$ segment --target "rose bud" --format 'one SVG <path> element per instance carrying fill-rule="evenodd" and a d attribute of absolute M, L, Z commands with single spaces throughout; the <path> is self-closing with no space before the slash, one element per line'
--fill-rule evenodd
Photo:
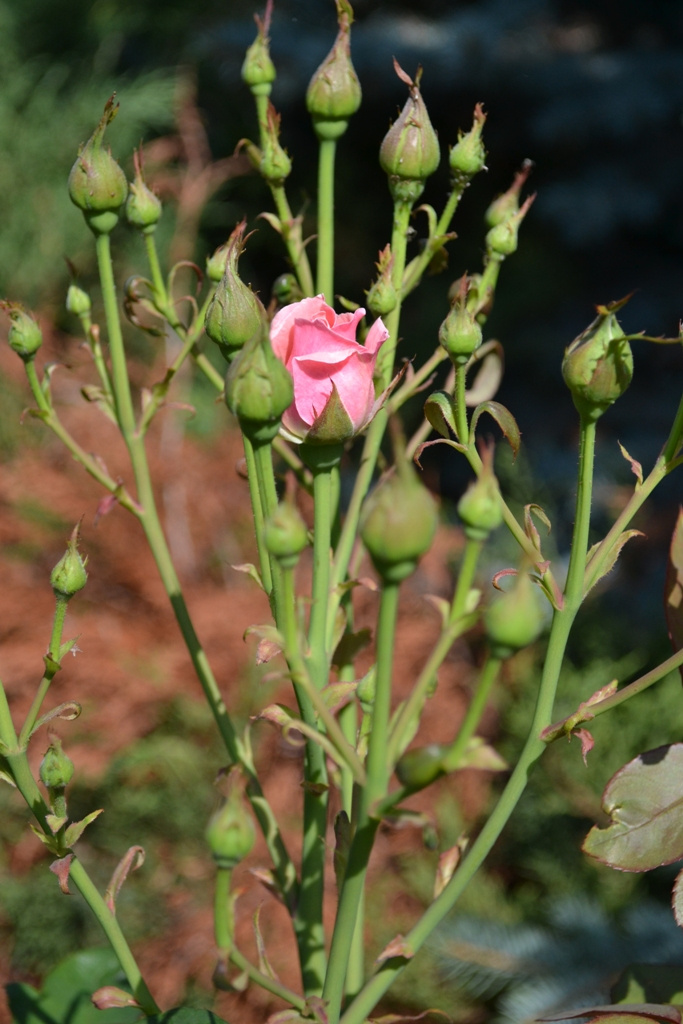
<path fill-rule="evenodd" d="M 519 227 L 535 198 L 535 193 L 527 198 L 516 214 L 514 214 L 490 229 L 486 236 L 486 247 L 489 258 L 493 259 L 502 260 L 516 251 L 518 243 L 518 235 Z"/>
<path fill-rule="evenodd" d="M 272 288 L 272 296 L 279 308 L 280 307 L 299 301 L 303 298 L 303 293 L 294 274 L 290 273 L 285 273 L 278 276 L 274 282 Z"/>
<path fill-rule="evenodd" d="M 92 306 L 91 296 L 72 281 L 68 289 L 65 303 L 67 311 L 81 317 L 90 314 Z"/>
<path fill-rule="evenodd" d="M 305 523 L 297 509 L 291 501 L 285 500 L 278 504 L 273 514 L 266 520 L 264 528 L 264 540 L 267 550 L 280 564 L 285 569 L 292 568 L 297 564 L 300 554 L 308 546 L 308 531 Z"/>
<path fill-rule="evenodd" d="M 346 130 L 349 118 L 358 110 L 361 102 L 361 87 L 351 61 L 350 50 L 350 27 L 353 21 L 353 12 L 349 0 L 337 0 L 337 7 L 339 30 L 334 45 L 311 79 L 306 95 L 307 108 L 312 117 L 316 133 L 320 139 L 336 139 Z"/>
<path fill-rule="evenodd" d="M 256 38 L 247 50 L 241 70 L 241 78 L 249 87 L 253 95 L 270 95 L 272 83 L 276 77 L 276 71 L 270 56 L 268 32 L 272 5 L 272 1 L 267 7 L 265 16 L 262 21 L 257 15 L 255 19 L 258 30 Z"/>
<path fill-rule="evenodd" d="M 44 786 L 49 790 L 63 790 L 72 779 L 74 771 L 74 764 L 62 749 L 62 744 L 58 737 L 51 735 L 51 743 L 42 760 L 39 769 L 39 777 Z"/>
<path fill-rule="evenodd" d="M 126 219 L 130 225 L 139 229 L 145 234 L 150 234 L 154 232 L 162 214 L 162 204 L 157 195 L 149 189 L 143 178 L 141 153 L 135 152 L 134 156 L 135 176 L 134 180 L 129 187 L 129 191 L 125 206 Z"/>
<path fill-rule="evenodd" d="M 481 475 L 476 481 L 470 484 L 458 503 L 457 511 L 464 528 L 466 537 L 471 540 L 482 541 L 502 523 L 503 515 L 498 485 L 492 469 L 493 448 L 486 448 L 482 456 L 483 468 Z"/>
<path fill-rule="evenodd" d="M 376 317 L 389 314 L 396 306 L 398 299 L 396 289 L 393 283 L 394 260 L 390 245 L 388 245 L 379 254 L 379 259 L 376 265 L 378 272 L 377 278 L 366 295 L 368 307 Z"/>
<path fill-rule="evenodd" d="M 373 377 L 378 351 L 389 335 L 380 318 L 375 321 L 368 332 L 364 346 L 355 341 L 358 324 L 366 312 L 361 307 L 352 313 L 336 314 L 320 295 L 284 307 L 276 313 L 269 330 L 274 353 L 285 365 L 293 380 L 294 400 L 283 416 L 282 434 L 293 443 L 323 444 L 339 444 L 355 436 L 369 424 L 381 404 L 381 399 L 376 399 Z"/>
<path fill-rule="evenodd" d="M 505 659 L 534 642 L 542 632 L 544 620 L 540 596 L 534 584 L 526 573 L 520 572 L 517 577 L 515 585 L 489 606 L 484 613 L 484 624 L 492 656 L 496 658 Z"/>
<path fill-rule="evenodd" d="M 42 345 L 43 339 L 41 329 L 32 315 L 25 311 L 21 305 L 7 302 L 1 302 L 0 306 L 9 315 L 11 323 L 8 333 L 8 341 L 10 346 L 20 357 L 26 363 L 31 362 Z"/>
<path fill-rule="evenodd" d="M 589 421 L 598 419 L 627 389 L 633 376 L 633 360 L 631 348 L 614 313 L 625 303 L 621 301 L 610 305 L 597 307 L 599 315 L 588 328 L 573 341 L 566 350 L 562 365 L 563 377 L 572 394 L 575 406 L 582 417 Z"/>
<path fill-rule="evenodd" d="M 412 467 L 404 458 L 398 461 L 397 471 L 383 478 L 364 502 L 360 522 L 361 537 L 377 571 L 385 583 L 397 583 L 409 576 L 416 568 L 419 558 L 429 550 L 435 534 L 438 520 L 436 505 L 430 493 L 421 483 Z"/>
<path fill-rule="evenodd" d="M 419 88 L 421 73 L 419 69 L 414 82 L 403 70 L 394 58 L 394 68 L 399 78 L 408 85 L 410 94 L 401 113 L 383 140 L 380 151 L 380 166 L 388 174 L 391 194 L 395 201 L 415 202 L 423 192 L 425 179 L 437 169 L 440 159 L 440 151 L 437 135 L 433 128 Z"/>
<path fill-rule="evenodd" d="M 486 120 L 481 104 L 475 105 L 473 126 L 468 133 L 458 132 L 458 142 L 450 149 L 449 158 L 449 163 L 454 179 L 458 182 L 465 183 L 485 168 L 486 153 L 481 138 L 482 131 Z"/>
<path fill-rule="evenodd" d="M 258 169 L 263 178 L 271 185 L 276 187 L 281 185 L 291 172 L 292 163 L 290 158 L 279 142 L 280 126 L 281 119 L 272 104 L 268 101 L 265 130 L 263 134 L 263 148 Z"/>
<path fill-rule="evenodd" d="M 498 196 L 489 206 L 485 214 L 485 221 L 489 227 L 493 227 L 505 221 L 519 211 L 519 198 L 521 190 L 533 168 L 533 161 L 526 159 L 523 164 L 521 169 L 515 176 L 512 184 L 506 192 Z"/>
<path fill-rule="evenodd" d="M 255 829 L 252 818 L 246 807 L 239 787 L 233 787 L 223 805 L 210 819 L 205 835 L 212 856 L 218 867 L 232 869 L 251 852 L 255 841 Z"/>
<path fill-rule="evenodd" d="M 467 274 L 462 276 L 459 289 L 452 303 L 450 311 L 440 327 L 438 335 L 440 344 L 448 354 L 454 366 L 465 365 L 471 356 L 482 343 L 482 330 L 473 313 L 468 308 L 467 300 L 468 286 Z"/>
<path fill-rule="evenodd" d="M 52 570 L 50 582 L 56 597 L 68 600 L 85 586 L 88 577 L 86 572 L 87 558 L 83 559 L 78 550 L 79 525 L 77 523 L 68 542 L 67 549 L 64 555 Z"/>
<path fill-rule="evenodd" d="M 217 262 L 224 259 L 224 271 L 207 311 L 205 319 L 205 330 L 210 339 L 218 345 L 226 360 L 231 361 L 248 340 L 262 332 L 267 321 L 266 311 L 257 296 L 240 278 L 238 272 L 238 262 L 244 247 L 243 236 L 247 221 L 241 221 L 233 231 L 223 254 L 219 250 L 212 258 Z"/>
<path fill-rule="evenodd" d="M 95 234 L 109 234 L 118 222 L 118 212 L 125 202 L 128 194 L 128 184 L 124 172 L 108 151 L 102 147 L 104 132 L 118 112 L 118 104 L 114 104 L 113 97 L 106 104 L 102 118 L 90 139 L 80 151 L 69 175 L 68 188 L 71 201 L 82 210 L 89 226 Z"/>
<path fill-rule="evenodd" d="M 396 764 L 395 771 L 397 777 L 403 786 L 413 791 L 422 790 L 444 774 L 443 758 L 448 748 L 440 744 L 430 744 L 424 747 L 413 748 L 402 755 Z"/>
<path fill-rule="evenodd" d="M 261 335 L 257 334 L 245 345 L 231 364 L 226 376 L 225 387 L 225 400 L 228 407 L 238 420 L 242 430 L 254 443 L 263 443 L 271 441 L 279 431 L 282 417 L 292 402 L 293 390 L 290 374 L 273 352 L 265 330 Z"/>

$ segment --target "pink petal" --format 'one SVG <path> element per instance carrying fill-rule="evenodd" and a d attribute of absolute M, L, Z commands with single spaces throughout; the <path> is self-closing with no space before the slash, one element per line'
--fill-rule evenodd
<path fill-rule="evenodd" d="M 320 319 L 326 322 L 333 322 L 334 312 L 325 302 L 323 296 L 319 295 L 290 304 L 284 307 L 275 314 L 270 327 L 270 339 L 274 354 L 286 364 L 291 357 L 291 349 L 293 341 L 292 329 L 297 318 L 302 318 L 310 321 Z"/>
<path fill-rule="evenodd" d="M 373 323 L 368 332 L 365 341 L 365 348 L 372 353 L 376 353 L 380 347 L 389 337 L 389 333 L 382 321 L 381 318 L 377 318 Z"/>
<path fill-rule="evenodd" d="M 290 358 L 290 362 L 299 357 L 314 359 L 322 363 L 333 364 L 346 359 L 349 355 L 364 353 L 365 349 L 352 340 L 341 337 L 320 320 L 308 321 L 297 319 L 293 333 L 293 343 Z"/>

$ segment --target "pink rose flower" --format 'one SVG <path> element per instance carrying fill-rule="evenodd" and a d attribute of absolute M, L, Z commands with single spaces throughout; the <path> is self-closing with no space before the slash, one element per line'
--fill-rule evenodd
<path fill-rule="evenodd" d="M 284 414 L 282 422 L 283 432 L 291 441 L 326 444 L 339 443 L 356 435 L 368 425 L 380 406 L 382 399 L 376 399 L 373 378 L 378 351 L 388 336 L 388 332 L 379 317 L 371 326 L 363 346 L 356 342 L 357 325 L 366 312 L 361 307 L 352 313 L 336 314 L 321 295 L 285 306 L 274 316 L 270 330 L 270 339 L 274 353 L 285 365 L 293 379 L 294 401 Z"/>

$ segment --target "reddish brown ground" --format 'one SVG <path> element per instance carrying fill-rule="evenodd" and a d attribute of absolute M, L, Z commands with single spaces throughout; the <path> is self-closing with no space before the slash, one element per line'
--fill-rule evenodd
<path fill-rule="evenodd" d="M 137 522 L 119 506 L 95 523 L 101 489 L 66 452 L 60 442 L 38 426 L 27 422 L 22 430 L 40 439 L 0 469 L 0 634 L 0 670 L 15 718 L 21 720 L 29 705 L 46 645 L 54 600 L 46 580 L 68 538 L 26 516 L 27 505 L 40 505 L 72 524 L 82 518 L 82 549 L 90 555 L 87 591 L 69 608 L 66 635 L 80 634 L 80 654 L 67 660 L 47 704 L 75 698 L 84 706 L 77 733 L 84 739 L 68 745 L 78 772 L 98 777 L 113 754 L 148 732 L 157 720 L 158 705 L 181 693 L 202 698 L 164 592 Z M 247 626 L 268 620 L 265 600 L 250 580 L 228 566 L 253 559 L 247 484 L 235 469 L 242 453 L 238 433 L 228 427 L 208 444 L 191 441 L 173 426 L 178 414 L 166 412 L 150 433 L 149 453 L 176 549 L 189 608 L 227 701 L 255 651 L 243 640 Z M 197 869 L 207 877 L 207 904 L 201 909 L 179 889 L 166 893 L 174 928 L 139 952 L 141 967 L 159 1004 L 167 1008 L 181 999 L 189 978 L 208 989 L 214 962 L 210 897 L 211 871 L 209 864 Z M 447 594 L 451 583 L 446 564 L 458 550 L 459 536 L 444 528 L 432 552 L 404 590 L 396 654 L 396 697 L 405 694 L 426 656 L 438 629 L 438 618 L 424 594 Z M 130 481 L 130 472 L 112 426 L 79 396 L 80 376 L 89 374 L 88 358 L 74 342 L 60 340 L 48 354 L 79 368 L 77 372 L 57 371 L 54 387 L 63 419 L 85 449 L 101 454 L 112 474 Z M 251 915 L 262 904 L 261 924 L 271 959 L 286 984 L 297 987 L 291 933 L 283 911 L 244 870 L 240 880 L 246 890 L 239 905 L 245 951 L 253 955 Z M 441 670 L 439 689 L 427 707 L 421 736 L 427 741 L 451 738 L 462 708 L 468 672 L 465 650 L 456 650 Z M 266 792 L 283 821 L 295 819 L 300 803 L 299 762 L 284 756 L 275 730 L 260 753 Z M 215 1011 L 238 1024 L 261 1022 L 281 1004 L 252 988 L 245 996 L 219 995 Z M 402 851 L 419 847 L 421 838 L 416 830 L 382 831 L 372 866 L 375 877 L 385 879 Z M 456 794 L 466 818 L 480 806 L 486 779 L 467 772 Z M 12 869 L 20 873 L 43 854 L 37 841 L 28 833 L 11 855 Z M 21 361 L 3 345 L 0 354 L 0 374 L 25 390 Z M 396 887 L 387 912 L 401 917 L 420 909 Z M 359 618 L 370 620 L 377 598 L 372 592 L 357 591 Z M 31 745 L 31 758 L 35 766 L 45 747 L 43 732 Z M 29 546 L 30 558 L 4 557 L 1 552 Z M 143 670 L 152 653 L 157 672 L 152 683 Z M 0 985 L 9 980 L 7 964 L 0 964 Z M 432 790 L 415 804 L 426 807 L 435 795 Z M 333 913 L 335 894 L 330 884 L 328 911 Z M 249 862 L 264 864 L 262 849 Z M 69 725 L 62 722 L 59 733 L 66 739 Z M 297 834 L 287 837 L 295 852 Z M 0 1024 L 10 1019 L 0 1007 Z"/>

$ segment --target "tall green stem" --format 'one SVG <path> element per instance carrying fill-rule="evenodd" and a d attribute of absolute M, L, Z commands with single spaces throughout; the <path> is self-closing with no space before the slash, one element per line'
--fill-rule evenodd
<path fill-rule="evenodd" d="M 270 556 L 265 545 L 263 531 L 265 516 L 263 506 L 261 489 L 259 483 L 257 472 L 254 446 L 249 438 L 243 433 L 242 435 L 254 526 L 254 530 L 258 553 L 261 578 L 265 592 L 270 597 L 272 593 L 273 586 Z"/>
<path fill-rule="evenodd" d="M 337 138 L 319 138 L 318 193 L 317 281 L 317 292 L 323 294 L 327 303 L 332 306 L 334 295 L 334 172 Z"/>
<path fill-rule="evenodd" d="M 327 1003 L 328 1020 L 333 1024 L 338 1020 L 343 997 L 349 955 L 355 933 L 368 863 L 379 821 L 373 817 L 374 805 L 386 794 L 390 772 L 387 755 L 387 746 L 396 622 L 398 608 L 399 584 L 385 581 L 382 590 L 377 628 L 377 656 L 375 689 L 367 761 L 367 781 L 358 797 L 358 814 L 341 891 L 330 951 L 329 965 L 323 995 Z"/>

